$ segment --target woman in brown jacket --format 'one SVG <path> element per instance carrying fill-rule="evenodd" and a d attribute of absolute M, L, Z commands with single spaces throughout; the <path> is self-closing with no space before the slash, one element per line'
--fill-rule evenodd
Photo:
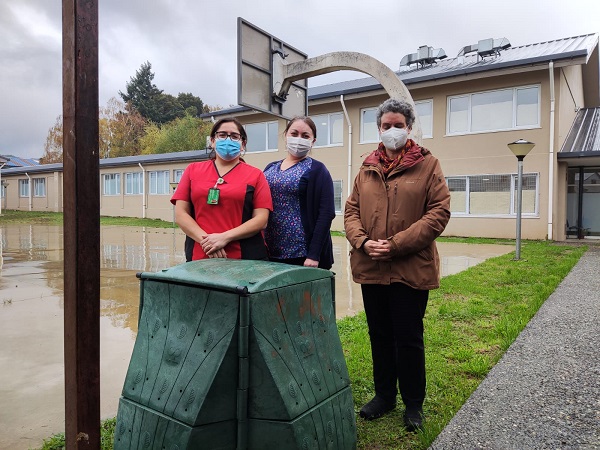
<path fill-rule="evenodd" d="M 360 416 L 367 420 L 373 420 L 395 408 L 398 387 L 405 407 L 404 424 L 410 432 L 422 427 L 426 383 L 423 335 L 423 320 L 430 290 L 439 287 L 439 258 L 434 240 L 444 231 L 450 217 L 450 194 L 438 160 L 426 149 L 407 138 L 415 119 L 414 111 L 410 104 L 390 98 L 378 107 L 376 116 L 381 142 L 376 150 L 367 156 L 355 180 L 352 194 L 346 204 L 344 221 L 346 236 L 352 246 L 351 263 L 354 281 L 361 285 L 372 350 L 375 397 L 360 409 Z"/>

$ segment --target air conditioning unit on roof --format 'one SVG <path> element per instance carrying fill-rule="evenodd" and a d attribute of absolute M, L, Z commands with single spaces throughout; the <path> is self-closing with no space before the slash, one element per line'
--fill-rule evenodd
<path fill-rule="evenodd" d="M 422 67 L 436 63 L 438 59 L 439 60 L 446 58 L 447 56 L 442 48 L 434 49 L 432 47 L 424 45 L 419 47 L 417 53 L 409 54 L 404 56 L 400 62 L 400 67 L 406 66 L 410 66 L 412 64 L 416 64 Z"/>

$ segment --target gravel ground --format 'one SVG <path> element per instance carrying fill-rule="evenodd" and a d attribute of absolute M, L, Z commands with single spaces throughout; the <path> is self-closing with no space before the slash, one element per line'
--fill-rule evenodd
<path fill-rule="evenodd" d="M 480 449 L 600 449 L 600 247 L 592 247 L 580 260 L 525 328 L 505 354 L 430 447 L 431 450 Z"/>

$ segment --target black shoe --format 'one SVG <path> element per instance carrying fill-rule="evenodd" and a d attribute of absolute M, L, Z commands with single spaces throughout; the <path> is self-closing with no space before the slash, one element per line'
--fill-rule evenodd
<path fill-rule="evenodd" d="M 404 413 L 403 419 L 405 427 L 408 432 L 414 432 L 423 428 L 423 416 L 422 409 L 407 409 Z"/>
<path fill-rule="evenodd" d="M 377 396 L 376 395 L 373 399 L 362 407 L 359 413 L 360 417 L 366 420 L 372 420 L 376 419 L 380 417 L 386 413 L 394 409 L 396 405 L 395 402 L 390 403 Z"/>

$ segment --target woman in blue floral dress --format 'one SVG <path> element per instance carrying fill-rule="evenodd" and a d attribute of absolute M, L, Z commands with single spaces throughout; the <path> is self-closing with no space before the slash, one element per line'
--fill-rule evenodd
<path fill-rule="evenodd" d="M 284 132 L 286 143 L 287 154 L 285 159 L 270 163 L 265 169 L 264 173 L 271 190 L 273 202 L 273 211 L 270 215 L 265 235 L 270 260 L 290 264 L 330 269 L 333 263 L 332 241 L 330 233 L 331 223 L 335 215 L 333 182 L 330 174 L 324 164 L 308 156 L 309 151 L 316 140 L 316 127 L 312 119 L 305 117 L 295 117 L 288 124 Z"/>

